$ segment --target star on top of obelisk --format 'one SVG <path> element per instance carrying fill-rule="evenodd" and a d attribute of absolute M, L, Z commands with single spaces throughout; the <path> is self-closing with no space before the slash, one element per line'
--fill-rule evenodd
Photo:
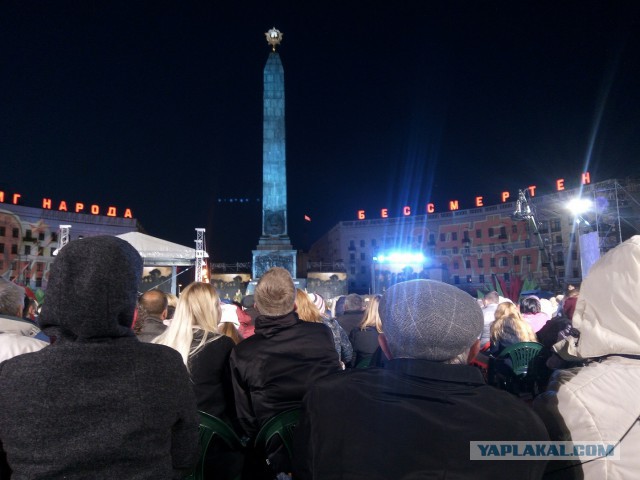
<path fill-rule="evenodd" d="M 268 30 L 265 34 L 267 42 L 271 45 L 274 52 L 276 51 L 276 46 L 280 44 L 283 38 L 283 33 L 278 30 L 273 26 L 272 29 Z"/>

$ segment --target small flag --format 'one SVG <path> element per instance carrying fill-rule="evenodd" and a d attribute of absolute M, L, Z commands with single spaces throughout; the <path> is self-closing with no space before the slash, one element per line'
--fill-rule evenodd
<path fill-rule="evenodd" d="M 307 221 L 311 222 L 311 218 L 307 215 L 304 215 L 304 220 Z"/>

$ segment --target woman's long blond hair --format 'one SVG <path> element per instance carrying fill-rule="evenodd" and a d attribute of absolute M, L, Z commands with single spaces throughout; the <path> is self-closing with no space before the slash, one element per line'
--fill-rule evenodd
<path fill-rule="evenodd" d="M 495 319 L 490 328 L 490 334 L 492 343 L 497 344 L 505 335 L 506 330 L 512 330 L 516 335 L 520 342 L 537 342 L 537 338 L 528 322 L 524 319 L 517 306 L 511 302 L 504 302 L 499 304 L 495 312 Z"/>
<path fill-rule="evenodd" d="M 183 290 L 178 302 L 174 316 L 169 327 L 159 336 L 154 339 L 153 343 L 167 345 L 180 353 L 188 370 L 189 368 L 188 359 L 195 354 L 207 343 L 221 337 L 218 331 L 218 324 L 221 317 L 221 309 L 219 296 L 215 288 L 207 283 L 193 282 Z M 195 329 L 203 333 L 202 337 L 196 346 L 192 346 Z"/>
<path fill-rule="evenodd" d="M 364 330 L 368 327 L 375 327 L 378 333 L 383 333 L 382 325 L 379 313 L 379 303 L 382 295 L 374 295 L 369 301 L 363 316 L 363 318 L 359 326 L 359 330 Z"/>
<path fill-rule="evenodd" d="M 307 322 L 316 323 L 322 323 L 322 316 L 320 312 L 313 302 L 309 298 L 307 293 L 297 287 L 296 292 L 296 297 L 295 301 L 297 314 L 300 319 Z"/>

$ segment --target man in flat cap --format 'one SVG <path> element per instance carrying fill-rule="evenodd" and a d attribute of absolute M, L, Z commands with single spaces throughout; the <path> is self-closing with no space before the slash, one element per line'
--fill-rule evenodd
<path fill-rule="evenodd" d="M 414 280 L 393 285 L 384 295 L 379 306 L 384 333 L 379 336 L 382 349 L 391 360 L 384 368 L 355 369 L 318 380 L 304 398 L 301 420 L 296 430 L 294 476 L 301 479 L 478 478 L 540 478 L 547 462 L 543 460 L 499 461 L 491 460 L 471 461 L 471 442 L 528 442 L 549 440 L 544 425 L 525 403 L 508 393 L 486 385 L 480 371 L 467 363 L 477 355 L 483 324 L 483 313 L 474 298 L 454 286 L 431 280 Z"/>

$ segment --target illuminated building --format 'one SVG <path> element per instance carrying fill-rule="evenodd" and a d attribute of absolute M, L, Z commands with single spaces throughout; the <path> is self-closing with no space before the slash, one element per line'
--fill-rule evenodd
<path fill-rule="evenodd" d="M 57 202 L 54 206 L 49 199 L 43 199 L 43 208 L 35 208 L 21 205 L 22 197 L 18 194 L 7 195 L 0 191 L 0 273 L 4 278 L 13 280 L 22 285 L 26 285 L 34 289 L 45 288 L 50 266 L 54 258 L 53 252 L 59 247 L 59 226 L 69 224 L 69 240 L 98 235 L 118 235 L 139 230 L 138 221 L 133 218 L 129 209 L 119 212 L 115 207 L 101 208 L 95 205 L 85 207 L 80 203 L 68 207 L 66 202 Z M 127 211 L 127 218 L 114 215 Z"/>
<path fill-rule="evenodd" d="M 530 205 L 535 215 L 539 236 L 521 214 L 516 216 L 519 206 L 518 201 L 506 201 L 513 196 L 502 194 L 502 203 L 487 206 L 481 196 L 478 208 L 458 209 L 457 203 L 447 212 L 412 215 L 409 207 L 404 207 L 400 217 L 392 217 L 387 209 L 382 209 L 379 218 L 366 217 L 363 209 L 358 212 L 355 220 L 340 222 L 313 244 L 309 253 L 310 265 L 345 265 L 350 291 L 363 293 L 384 290 L 384 282 L 393 275 L 393 281 L 414 278 L 433 278 L 457 285 L 472 293 L 488 285 L 495 276 L 508 282 L 515 276 L 534 281 L 543 289 L 553 290 L 582 280 L 581 251 L 587 247 L 585 234 L 591 232 L 595 239 L 596 257 L 633 235 L 640 233 L 640 183 L 636 180 L 611 180 L 597 183 L 588 183 L 574 189 L 564 189 L 564 183 L 558 182 L 558 192 L 530 197 Z M 423 263 L 410 265 L 379 262 L 380 256 L 399 251 L 421 252 L 426 257 Z M 578 196 L 591 198 L 596 209 L 577 217 L 566 208 L 569 201 Z M 551 270 L 557 274 L 559 285 L 553 288 Z M 433 204 L 428 204 L 426 211 L 433 211 Z"/>

